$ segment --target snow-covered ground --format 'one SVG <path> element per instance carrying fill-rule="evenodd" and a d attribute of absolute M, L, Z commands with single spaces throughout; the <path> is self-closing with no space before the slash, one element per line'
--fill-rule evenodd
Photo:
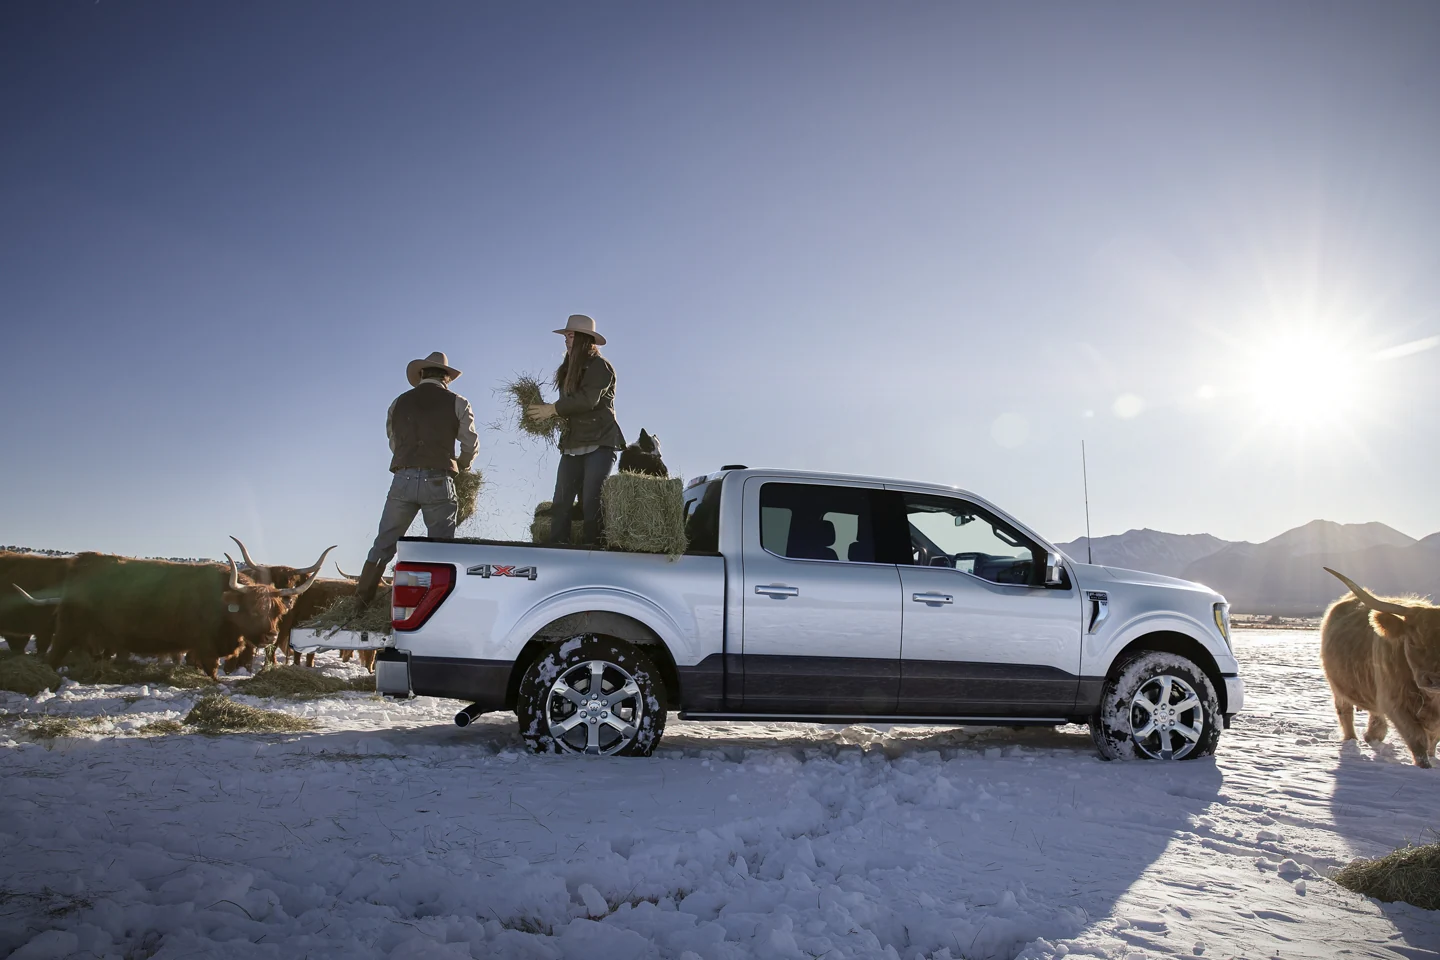
<path fill-rule="evenodd" d="M 1324 879 L 1347 860 L 1434 838 L 1440 823 L 1440 771 L 1414 768 L 1402 747 L 1341 746 L 1311 632 L 1242 631 L 1236 643 L 1249 688 L 1248 711 L 1222 739 L 1217 759 L 1175 764 L 1099 762 L 1084 731 L 672 723 L 653 759 L 545 758 L 522 753 L 511 716 L 491 715 L 462 731 L 451 724 L 455 701 L 386 702 L 362 695 L 263 704 L 318 718 L 320 733 L 278 736 L 132 735 L 148 719 L 184 716 L 191 695 L 168 689 L 69 687 L 50 699 L 1 694 L 0 772 L 0 953 L 17 957 L 240 957 L 788 958 L 1209 957 L 1440 957 L 1440 913 L 1366 900 Z M 14 713 L 113 714 L 123 719 L 82 738 L 29 743 Z"/>

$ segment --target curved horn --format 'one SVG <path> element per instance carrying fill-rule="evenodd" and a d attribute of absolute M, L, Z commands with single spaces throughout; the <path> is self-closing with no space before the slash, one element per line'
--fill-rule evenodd
<path fill-rule="evenodd" d="M 235 561 L 227 552 L 225 555 L 231 566 L 229 582 L 229 589 L 233 591 L 242 593 L 249 592 L 249 587 L 238 582 L 239 570 Z"/>
<path fill-rule="evenodd" d="M 12 587 L 21 594 L 28 603 L 38 606 L 52 606 L 59 605 L 63 600 L 59 597 L 37 599 L 29 594 L 17 584 L 12 583 Z"/>
<path fill-rule="evenodd" d="M 342 578 L 354 581 L 358 581 L 358 577 L 349 574 L 339 567 L 338 560 L 335 565 L 338 572 Z"/>
<path fill-rule="evenodd" d="M 247 569 L 260 569 L 260 565 L 253 560 L 243 542 L 236 537 L 229 536 L 237 545 L 242 555 L 242 558 Z"/>
<path fill-rule="evenodd" d="M 328 553 L 334 550 L 339 545 L 330 545 L 320 556 L 320 558 L 313 566 L 301 569 L 297 572 L 310 576 L 318 573 Z"/>
<path fill-rule="evenodd" d="M 1401 604 L 1381 600 L 1375 597 L 1347 577 L 1328 567 L 1323 568 L 1345 584 L 1364 605 L 1378 611 L 1389 613 L 1403 618 L 1413 611 L 1408 607 Z"/>
<path fill-rule="evenodd" d="M 275 595 L 284 597 L 301 595 L 310 588 L 318 578 L 318 571 L 328 553 L 336 547 L 332 546 L 323 551 L 319 560 L 309 570 L 313 571 L 303 583 L 295 587 L 277 590 Z"/>

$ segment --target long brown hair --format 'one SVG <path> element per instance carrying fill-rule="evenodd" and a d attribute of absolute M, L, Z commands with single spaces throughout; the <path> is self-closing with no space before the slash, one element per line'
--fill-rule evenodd
<path fill-rule="evenodd" d="M 555 373 L 555 384 L 564 396 L 572 394 L 578 390 L 581 378 L 587 365 L 588 358 L 599 356 L 599 348 L 589 334 L 581 332 L 574 332 L 570 348 Z"/>

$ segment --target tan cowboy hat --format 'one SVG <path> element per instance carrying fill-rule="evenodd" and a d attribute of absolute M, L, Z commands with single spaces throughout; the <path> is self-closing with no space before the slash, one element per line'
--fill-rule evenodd
<path fill-rule="evenodd" d="M 423 369 L 431 367 L 445 368 L 449 375 L 449 380 L 453 381 L 462 375 L 461 371 L 449 365 L 447 354 L 437 351 L 431 353 L 428 357 L 410 361 L 406 369 L 407 379 L 412 386 L 418 386 L 421 378 L 420 374 Z"/>
<path fill-rule="evenodd" d="M 552 332 L 563 334 L 571 332 L 585 333 L 594 339 L 597 345 L 602 345 L 606 344 L 606 339 L 596 331 L 596 322 L 588 315 L 569 315 L 566 327 Z"/>

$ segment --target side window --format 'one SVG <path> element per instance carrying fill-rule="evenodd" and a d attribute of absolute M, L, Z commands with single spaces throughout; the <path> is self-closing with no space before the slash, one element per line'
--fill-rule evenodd
<path fill-rule="evenodd" d="M 950 567 L 996 583 L 1023 585 L 1034 584 L 1044 561 L 1038 546 L 1011 526 L 980 507 L 958 499 L 906 494 L 904 500 L 910 535 L 912 564 Z"/>
<path fill-rule="evenodd" d="M 870 490 L 840 486 L 770 482 L 763 485 L 760 494 L 760 539 L 764 549 L 776 555 L 793 559 L 865 562 L 876 562 L 876 550 Z"/>
<path fill-rule="evenodd" d="M 717 479 L 694 485 L 686 489 L 683 495 L 683 504 L 688 553 L 719 553 L 719 534 L 720 498 L 722 481 Z"/>

